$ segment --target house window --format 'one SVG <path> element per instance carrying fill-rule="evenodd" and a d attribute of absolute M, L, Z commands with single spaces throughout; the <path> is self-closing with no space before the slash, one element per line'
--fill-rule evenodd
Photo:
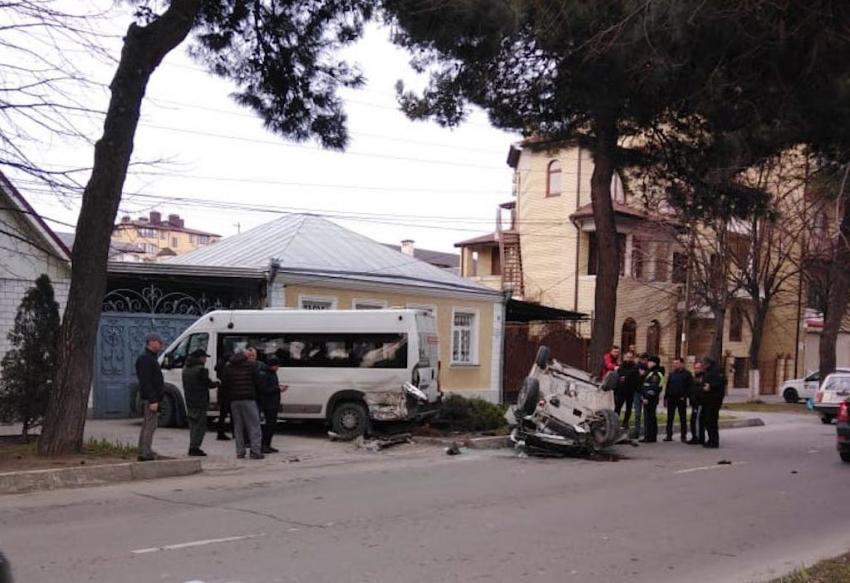
<path fill-rule="evenodd" d="M 454 309 L 452 320 L 452 365 L 478 365 L 478 325 L 479 316 L 477 310 L 461 309 Z"/>
<path fill-rule="evenodd" d="M 156 244 L 152 243 L 145 243 L 144 246 L 144 252 L 147 254 L 154 254 L 158 253 L 158 248 Z"/>
<path fill-rule="evenodd" d="M 632 318 L 627 318 L 624 322 L 621 331 L 621 342 L 620 344 L 622 352 L 632 349 L 636 344 L 636 321 Z"/>
<path fill-rule="evenodd" d="M 366 310 L 385 309 L 388 305 L 386 301 L 378 300 L 368 300 L 354 299 L 352 302 L 352 308 L 356 310 Z"/>
<path fill-rule="evenodd" d="M 625 195 L 623 183 L 618 173 L 614 171 L 612 178 L 610 188 L 612 201 L 625 204 Z"/>
<path fill-rule="evenodd" d="M 161 240 L 166 240 L 168 236 L 167 232 L 165 231 L 160 231 L 160 235 L 159 235 Z"/>
<path fill-rule="evenodd" d="M 642 247 L 642 243 L 639 239 L 634 239 L 632 245 L 631 258 L 632 268 L 632 277 L 636 279 L 642 279 L 644 274 L 644 256 Z"/>
<path fill-rule="evenodd" d="M 686 254 L 678 252 L 673 252 L 672 283 L 686 283 L 688 263 L 688 259 Z"/>
<path fill-rule="evenodd" d="M 588 256 L 587 275 L 596 275 L 598 272 L 599 252 L 598 247 L 598 240 L 595 233 L 588 233 Z M 617 238 L 619 266 L 619 272 L 622 277 L 625 274 L 626 235 L 622 234 L 617 234 Z"/>
<path fill-rule="evenodd" d="M 655 262 L 653 280 L 656 281 L 668 281 L 668 255 L 669 249 L 667 244 L 663 243 L 657 243 L 654 256 Z"/>
<path fill-rule="evenodd" d="M 337 309 L 337 300 L 335 297 L 315 296 L 299 296 L 299 309 L 318 310 L 322 310 Z"/>
<path fill-rule="evenodd" d="M 743 333 L 743 313 L 739 306 L 733 306 L 730 316 L 729 341 L 741 341 Z"/>
<path fill-rule="evenodd" d="M 560 162 L 556 160 L 551 160 L 548 166 L 547 177 L 547 189 L 546 196 L 560 196 L 561 192 L 561 167 Z"/>
<path fill-rule="evenodd" d="M 144 238 L 151 238 L 155 239 L 157 236 L 156 230 L 148 228 L 138 228 L 138 233 L 139 237 Z"/>
<path fill-rule="evenodd" d="M 660 351 L 661 329 L 660 323 L 656 320 L 653 320 L 650 324 L 647 330 L 647 352 L 651 355 L 659 356 Z"/>
<path fill-rule="evenodd" d="M 211 238 L 207 235 L 197 235 L 197 243 L 200 245 L 204 245 L 209 244 Z"/>
<path fill-rule="evenodd" d="M 191 234 L 189 238 L 190 238 L 190 244 L 195 245 L 197 244 L 197 239 L 196 235 L 192 234 Z"/>
<path fill-rule="evenodd" d="M 176 248 L 178 245 L 178 240 L 176 237 L 172 237 L 171 242 L 171 244 L 172 248 Z"/>

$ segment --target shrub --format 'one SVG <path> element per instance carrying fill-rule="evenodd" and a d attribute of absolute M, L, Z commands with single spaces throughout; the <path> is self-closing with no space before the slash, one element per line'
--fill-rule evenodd
<path fill-rule="evenodd" d="M 497 430 L 507 424 L 504 414 L 506 409 L 505 405 L 497 405 L 478 397 L 466 398 L 457 394 L 450 394 L 443 399 L 439 421 L 445 423 L 455 430 L 482 431 Z"/>
<path fill-rule="evenodd" d="M 23 423 L 22 437 L 26 442 L 30 428 L 39 425 L 45 413 L 54 377 L 57 358 L 60 321 L 58 304 L 55 300 L 53 287 L 48 275 L 41 275 L 26 293 L 18 309 L 13 328 L 7 336 L 13 347 L 5 354 L 0 365 L 3 374 L 0 383 L 0 421 Z"/>

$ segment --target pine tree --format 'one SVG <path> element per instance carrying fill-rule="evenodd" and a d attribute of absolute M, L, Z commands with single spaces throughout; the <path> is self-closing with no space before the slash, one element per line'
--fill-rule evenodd
<path fill-rule="evenodd" d="M 0 362 L 2 373 L 0 377 L 0 421 L 23 423 L 22 440 L 28 441 L 30 429 L 40 424 L 45 413 L 54 378 L 57 356 L 60 321 L 58 304 L 54 298 L 54 290 L 48 275 L 41 275 L 27 292 L 22 300 L 17 312 L 13 330 L 7 335 L 12 347 Z"/>

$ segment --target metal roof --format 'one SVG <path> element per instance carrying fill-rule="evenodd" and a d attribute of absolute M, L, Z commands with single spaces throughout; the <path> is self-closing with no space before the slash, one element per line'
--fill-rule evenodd
<path fill-rule="evenodd" d="M 292 274 L 316 281 L 327 278 L 353 280 L 386 285 L 398 285 L 455 291 L 499 298 L 501 293 L 397 251 L 318 216 L 306 214 L 290 214 L 235 236 L 230 237 L 196 250 L 160 261 L 161 265 L 186 265 L 215 268 L 235 267 L 268 270 L 273 259 L 278 261 L 280 275 Z"/>

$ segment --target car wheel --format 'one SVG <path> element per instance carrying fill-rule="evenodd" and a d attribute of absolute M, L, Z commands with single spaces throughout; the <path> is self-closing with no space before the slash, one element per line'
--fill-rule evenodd
<path fill-rule="evenodd" d="M 826 414 L 822 414 L 821 417 L 821 422 L 824 424 L 831 424 L 833 417 L 832 415 Z"/>
<path fill-rule="evenodd" d="M 531 415 L 535 410 L 539 399 L 540 389 L 538 380 L 530 377 L 526 377 L 517 398 L 517 409 L 525 415 Z"/>
<path fill-rule="evenodd" d="M 843 462 L 850 463 L 850 452 L 842 451 L 839 454 L 840 458 Z"/>
<path fill-rule="evenodd" d="M 793 388 L 787 388 L 783 393 L 784 400 L 788 403 L 797 403 L 799 400 L 799 396 L 797 391 Z"/>
<path fill-rule="evenodd" d="M 550 352 L 547 346 L 540 346 L 537 352 L 535 363 L 541 370 L 545 370 L 548 366 L 550 358 Z"/>
<path fill-rule="evenodd" d="M 158 413 L 158 427 L 173 427 L 177 425 L 176 420 L 176 407 L 174 399 L 171 395 L 165 395 L 159 404 Z"/>
<path fill-rule="evenodd" d="M 594 427 L 593 432 L 594 441 L 598 447 L 605 447 L 614 444 L 618 438 L 620 429 L 619 418 L 615 412 L 609 409 L 598 410 L 596 414 L 602 416 L 603 420 Z"/>
<path fill-rule="evenodd" d="M 362 403 L 351 401 L 347 401 L 337 405 L 332 413 L 331 424 L 333 432 L 343 439 L 352 439 L 365 433 L 368 425 L 368 414 L 366 408 Z"/>

